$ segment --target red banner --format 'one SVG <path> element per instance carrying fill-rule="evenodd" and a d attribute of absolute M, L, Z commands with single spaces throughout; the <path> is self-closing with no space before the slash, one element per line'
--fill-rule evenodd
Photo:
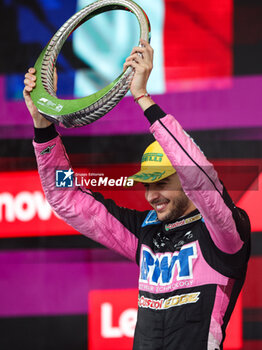
<path fill-rule="evenodd" d="M 62 235 L 74 234 L 78 233 L 55 215 L 45 198 L 37 171 L 21 171 L 17 172 L 0 172 L 0 237 L 3 238 L 16 237 L 35 236 Z"/>
<path fill-rule="evenodd" d="M 133 338 L 137 315 L 137 308 L 138 290 L 99 290 L 89 292 L 89 312 L 90 312 L 88 320 L 89 327 L 88 332 L 89 345 L 88 350 L 128 350 L 132 349 Z"/>
<path fill-rule="evenodd" d="M 56 216 L 45 198 L 37 171 L 18 171 L 16 172 L 0 172 L 0 238 L 39 236 L 64 235 L 80 234 Z M 144 189 L 140 190 L 135 190 L 135 197 L 131 190 L 115 186 L 114 188 L 101 191 L 106 198 L 110 197 L 120 205 L 140 210 L 145 210 L 148 206 L 144 197 Z M 101 170 L 106 174 L 113 175 L 107 170 L 112 168 L 104 166 Z M 77 172 L 88 171 L 85 169 L 78 169 Z M 101 190 L 94 187 L 93 190 Z"/>
<path fill-rule="evenodd" d="M 66 235 L 79 234 L 75 230 L 66 224 L 56 216 L 50 207 L 45 198 L 37 171 L 20 171 L 16 172 L 0 172 L 0 238 L 9 237 L 43 236 L 58 235 Z M 261 231 L 260 209 L 262 180 L 262 173 L 258 177 L 257 170 L 259 168 L 250 166 L 255 162 L 242 166 L 240 173 L 232 175 L 232 169 L 239 171 L 239 167 L 228 167 L 225 161 L 216 162 L 216 167 L 222 178 L 232 197 L 236 204 L 246 210 L 250 217 L 252 231 Z M 144 197 L 144 187 L 137 185 L 132 188 L 126 188 L 122 186 L 107 187 L 101 191 L 105 197 L 115 200 L 118 205 L 140 210 L 145 210 L 150 208 Z M 95 170 L 103 173 L 106 178 L 113 178 L 125 174 L 134 173 L 140 166 L 132 164 L 128 166 L 123 164 L 116 167 L 110 165 L 101 167 Z M 94 187 L 94 191 L 99 191 L 102 189 Z M 235 188 L 231 185 L 233 180 Z M 237 183 L 240 179 L 242 184 Z M 230 172 L 226 172 L 229 168 Z"/>
<path fill-rule="evenodd" d="M 128 350 L 132 349 L 133 338 L 137 314 L 137 308 L 138 290 L 95 290 L 90 292 L 88 297 L 89 307 L 88 328 L 89 350 Z M 242 295 L 240 295 L 227 329 L 227 336 L 225 340 L 224 347 L 225 350 L 242 349 L 243 342 L 242 325 Z"/>

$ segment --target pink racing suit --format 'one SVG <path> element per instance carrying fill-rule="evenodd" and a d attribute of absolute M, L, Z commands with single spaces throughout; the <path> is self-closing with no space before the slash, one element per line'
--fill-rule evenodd
<path fill-rule="evenodd" d="M 182 350 L 186 349 L 203 350 L 222 349 L 225 335 L 225 330 L 244 281 L 250 252 L 250 224 L 246 213 L 234 205 L 223 185 L 220 181 L 214 168 L 191 138 L 187 135 L 174 117 L 166 114 L 155 104 L 144 113 L 151 123 L 150 131 L 161 145 L 178 174 L 184 191 L 198 209 L 183 217 L 169 222 L 159 222 L 154 210 L 141 212 L 117 206 L 112 200 L 107 200 L 99 193 L 78 187 L 59 189 L 55 187 L 55 169 L 68 170 L 71 166 L 60 137 L 54 131 L 54 126 L 37 132 L 42 133 L 40 144 L 36 137 L 34 144 L 40 177 L 47 200 L 61 218 L 81 233 L 132 260 L 138 263 L 140 270 L 139 281 L 138 316 L 133 349 L 154 350 L 162 349 L 171 350 Z"/>

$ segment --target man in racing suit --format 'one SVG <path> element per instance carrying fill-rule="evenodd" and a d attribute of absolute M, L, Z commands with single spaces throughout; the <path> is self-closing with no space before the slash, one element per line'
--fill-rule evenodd
<path fill-rule="evenodd" d="M 34 144 L 41 181 L 47 200 L 62 219 L 80 232 L 136 262 L 140 267 L 139 281 L 138 316 L 133 349 L 154 350 L 205 350 L 222 349 L 226 327 L 240 291 L 244 283 L 250 248 L 250 225 L 246 213 L 234 205 L 212 165 L 193 141 L 184 131 L 176 119 L 162 110 L 146 92 L 146 84 L 152 68 L 153 51 L 149 44 L 142 40 L 143 47 L 135 47 L 126 62 L 124 67 L 131 66 L 136 70 L 131 86 L 131 92 L 151 124 L 150 131 L 158 142 L 153 146 L 153 160 L 155 155 L 167 156 L 172 170 L 170 175 L 160 174 L 160 181 L 145 180 L 141 175 L 143 168 L 133 178 L 146 184 L 146 198 L 152 206 L 154 210 L 141 212 L 117 206 L 112 200 L 104 199 L 102 195 L 77 186 L 72 190 L 55 188 L 54 177 L 55 169 L 70 169 L 70 164 L 60 137 L 52 124 L 41 116 L 33 105 L 30 94 L 35 85 L 34 68 L 25 75 L 24 97 L 35 124 L 35 137 Z M 145 152 L 143 159 L 148 161 L 152 153 Z"/>

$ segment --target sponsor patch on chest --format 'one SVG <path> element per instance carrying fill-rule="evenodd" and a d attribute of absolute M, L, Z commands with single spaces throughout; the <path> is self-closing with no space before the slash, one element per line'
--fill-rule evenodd
<path fill-rule="evenodd" d="M 141 248 L 140 265 L 139 288 L 143 290 L 160 293 L 163 292 L 168 292 L 178 288 L 189 287 L 192 285 L 193 277 L 193 262 L 197 257 L 197 251 L 196 242 L 192 242 L 184 245 L 179 251 L 172 252 L 158 253 L 155 254 L 150 248 L 144 245 Z"/>
<path fill-rule="evenodd" d="M 194 293 L 190 293 L 186 294 L 176 295 L 166 299 L 162 298 L 157 300 L 141 296 L 138 299 L 138 306 L 144 308 L 148 308 L 156 310 L 161 310 L 188 304 L 195 303 L 199 300 L 199 298 L 200 292 L 196 292 Z"/>

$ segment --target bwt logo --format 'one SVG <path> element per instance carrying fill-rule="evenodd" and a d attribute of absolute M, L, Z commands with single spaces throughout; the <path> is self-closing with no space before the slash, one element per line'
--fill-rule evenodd
<path fill-rule="evenodd" d="M 166 285 L 173 282 L 175 272 L 177 269 L 177 280 L 192 279 L 193 277 L 193 268 L 192 259 L 197 257 L 196 243 L 192 243 L 187 245 L 183 246 L 179 252 L 169 253 L 159 253 L 155 255 L 149 248 L 143 246 L 141 257 L 142 260 L 140 266 L 140 282 L 144 283 L 148 283 L 152 285 Z"/>
<path fill-rule="evenodd" d="M 56 170 L 56 187 L 63 188 L 68 188 L 73 187 L 73 176 L 74 172 L 71 169 L 67 170 Z"/>

